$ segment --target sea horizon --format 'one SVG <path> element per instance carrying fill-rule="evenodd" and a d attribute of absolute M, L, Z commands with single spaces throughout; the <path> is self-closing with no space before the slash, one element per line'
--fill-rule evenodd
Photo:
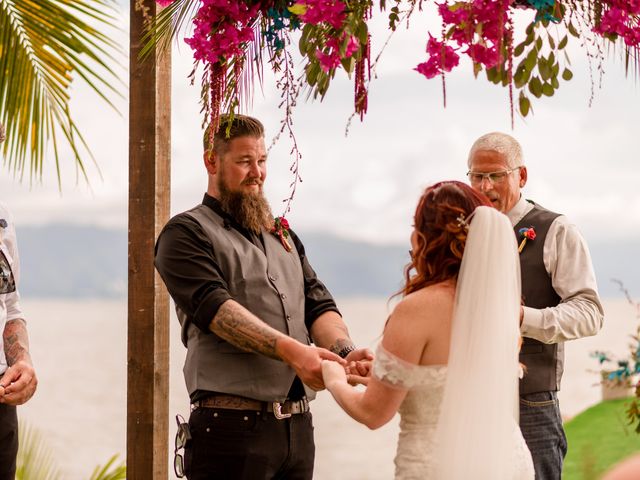
<path fill-rule="evenodd" d="M 88 479 L 96 465 L 103 464 L 116 453 L 124 463 L 126 454 L 127 324 L 127 299 L 107 300 L 29 299 L 22 301 L 28 324 L 31 351 L 39 381 L 38 390 L 32 400 L 18 409 L 19 420 L 40 432 L 65 479 L 74 480 Z M 380 430 L 372 431 L 350 419 L 335 403 L 328 392 L 320 392 L 312 405 L 316 443 L 316 465 L 314 478 L 321 480 L 338 479 L 379 480 L 393 478 L 393 464 L 398 428 L 398 415 Z M 634 309 L 624 298 L 603 299 L 605 310 L 605 325 L 599 335 L 566 343 L 565 375 L 559 396 L 563 418 L 570 418 L 600 401 L 598 363 L 589 353 L 595 350 L 604 350 L 623 356 L 628 351 L 629 335 L 635 334 L 638 324 Z M 336 300 L 358 346 L 374 348 L 380 340 L 383 326 L 391 308 L 387 298 L 349 297 Z M 178 322 L 172 311 L 170 322 L 170 369 L 169 414 L 171 419 L 178 413 L 188 417 L 189 401 L 182 375 L 182 366 L 185 350 L 180 342 Z M 170 421 L 170 436 L 166 441 L 172 446 L 176 422 Z M 171 467 L 169 478 L 175 478 Z"/>

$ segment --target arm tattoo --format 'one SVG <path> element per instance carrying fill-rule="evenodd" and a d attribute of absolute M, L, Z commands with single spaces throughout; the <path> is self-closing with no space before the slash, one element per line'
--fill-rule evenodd
<path fill-rule="evenodd" d="M 276 342 L 282 334 L 269 326 L 235 301 L 227 301 L 219 308 L 210 325 L 210 329 L 219 336 L 240 349 L 247 351 L 261 354 L 274 359 L 281 360 L 276 351 Z"/>
<path fill-rule="evenodd" d="M 7 322 L 3 334 L 4 348 L 8 366 L 10 366 L 14 364 L 25 357 L 29 357 L 29 347 L 28 336 L 24 320 L 20 319 L 16 319 Z"/>

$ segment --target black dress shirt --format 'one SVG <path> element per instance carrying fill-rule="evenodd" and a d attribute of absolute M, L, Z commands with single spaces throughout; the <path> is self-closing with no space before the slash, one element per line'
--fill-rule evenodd
<path fill-rule="evenodd" d="M 160 233 L 155 248 L 155 266 L 163 280 L 173 300 L 196 326 L 206 332 L 210 332 L 209 326 L 221 305 L 226 301 L 233 298 L 215 257 L 211 241 L 197 221 L 185 213 L 181 213 L 172 218 Z M 304 277 L 305 307 L 305 324 L 309 330 L 316 319 L 322 314 L 328 311 L 339 312 L 333 298 L 308 262 L 303 245 L 295 233 L 289 229 L 290 237 L 294 244 L 299 255 Z M 218 200 L 205 193 L 202 204 L 213 210 L 225 220 L 225 228 L 235 229 L 251 242 L 264 251 L 262 236 L 254 234 L 241 226 L 229 215 L 223 211 Z M 259 312 L 253 312 L 259 317 Z"/>

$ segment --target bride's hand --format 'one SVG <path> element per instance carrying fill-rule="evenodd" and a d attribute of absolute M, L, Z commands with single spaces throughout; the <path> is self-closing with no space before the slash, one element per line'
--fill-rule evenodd
<path fill-rule="evenodd" d="M 370 378 L 370 376 L 364 376 L 353 374 L 348 374 L 347 376 L 347 380 L 350 385 L 355 386 L 359 385 L 363 385 L 367 386 L 369 382 Z"/>
<path fill-rule="evenodd" d="M 338 383 L 347 383 L 347 376 L 344 367 L 338 363 L 333 361 L 327 360 L 322 360 L 322 371 L 324 383 L 329 390 Z"/>

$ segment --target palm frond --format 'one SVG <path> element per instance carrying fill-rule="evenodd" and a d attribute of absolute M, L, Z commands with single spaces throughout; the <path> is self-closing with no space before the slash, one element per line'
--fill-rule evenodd
<path fill-rule="evenodd" d="M 121 49 L 113 39 L 117 18 L 117 5 L 115 0 L 3 0 L 0 4 L 0 121 L 6 125 L 7 139 L 3 147 L 4 163 L 22 181 L 29 161 L 29 177 L 31 181 L 42 177 L 44 160 L 48 150 L 53 150 L 59 185 L 61 187 L 60 158 L 60 140 L 63 139 L 70 149 L 78 172 L 87 179 L 81 153 L 86 152 L 93 157 L 69 109 L 70 89 L 76 76 L 80 78 L 111 107 L 115 108 L 110 98 L 118 95 L 123 85 L 115 70 L 123 57 Z"/>
<path fill-rule="evenodd" d="M 43 439 L 38 431 L 27 425 L 20 423 L 19 446 L 17 459 L 16 480 L 60 480 L 62 477 L 54 461 L 52 453 L 49 447 Z"/>
<path fill-rule="evenodd" d="M 122 463 L 115 465 L 118 455 L 114 454 L 108 461 L 104 466 L 97 466 L 94 470 L 90 480 L 126 480 L 126 466 Z"/>
<path fill-rule="evenodd" d="M 199 7 L 199 0 L 176 0 L 160 11 L 152 21 L 147 32 L 142 39 L 143 47 L 140 53 L 140 57 L 144 58 L 155 48 L 159 53 L 163 53 L 168 48 L 170 48 L 172 40 L 181 32 L 184 32 L 186 28 L 185 22 L 193 20 Z"/>

